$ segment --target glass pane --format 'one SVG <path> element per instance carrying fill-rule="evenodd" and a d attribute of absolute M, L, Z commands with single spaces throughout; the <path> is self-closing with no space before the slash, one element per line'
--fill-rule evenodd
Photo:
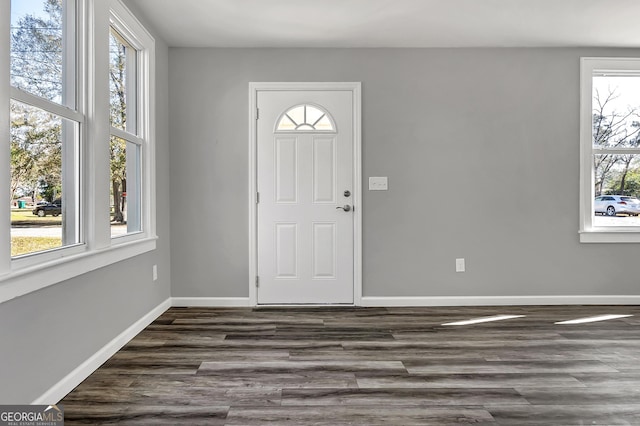
<path fill-rule="evenodd" d="M 74 2 L 70 0 L 11 0 L 11 40 L 10 44 L 11 66 L 11 84 L 15 87 L 57 103 L 75 108 L 75 35 Z"/>
<path fill-rule="evenodd" d="M 11 249 L 13 257 L 52 249 L 79 243 L 79 218 L 77 194 L 78 174 L 77 168 L 78 138 L 78 124 L 37 108 L 11 100 L 10 108 L 11 132 L 10 148 L 11 160 Z"/>
<path fill-rule="evenodd" d="M 296 126 L 289 118 L 285 115 L 281 120 L 279 124 L 278 125 L 277 130 L 295 130 Z"/>
<path fill-rule="evenodd" d="M 325 115 L 314 127 L 318 130 L 334 130 L 333 126 L 329 118 Z"/>
<path fill-rule="evenodd" d="M 110 184 L 111 206 L 111 237 L 115 237 L 141 231 L 141 146 L 117 137 L 111 136 L 110 149 L 111 180 Z"/>
<path fill-rule="evenodd" d="M 594 156 L 594 191 L 596 198 L 593 205 L 594 213 L 593 226 L 640 226 L 640 186 L 640 154 L 599 154 Z"/>
<path fill-rule="evenodd" d="M 292 109 L 287 112 L 287 114 L 297 125 L 302 124 L 305 122 L 304 111 L 304 106 L 300 106 Z"/>
<path fill-rule="evenodd" d="M 110 46 L 109 50 L 110 58 L 110 120 L 111 126 L 124 130 L 126 129 L 127 113 L 126 104 L 127 104 L 126 93 L 127 76 L 126 69 L 126 53 L 127 47 L 120 40 L 120 38 L 112 28 L 110 35 Z"/>
<path fill-rule="evenodd" d="M 307 105 L 306 119 L 306 123 L 312 125 L 318 121 L 324 114 L 322 111 L 315 107 L 311 105 Z"/>
<path fill-rule="evenodd" d="M 593 76 L 593 143 L 595 148 L 609 148 L 614 147 L 619 148 L 636 147 L 640 145 L 640 76 Z"/>

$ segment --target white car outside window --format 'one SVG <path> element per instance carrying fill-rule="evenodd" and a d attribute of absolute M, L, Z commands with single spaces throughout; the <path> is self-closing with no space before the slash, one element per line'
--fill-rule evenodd
<path fill-rule="evenodd" d="M 634 197 L 618 195 L 603 195 L 595 198 L 594 203 L 594 209 L 596 214 L 611 216 L 615 216 L 619 214 L 624 214 L 634 216 L 640 215 L 640 200 Z"/>

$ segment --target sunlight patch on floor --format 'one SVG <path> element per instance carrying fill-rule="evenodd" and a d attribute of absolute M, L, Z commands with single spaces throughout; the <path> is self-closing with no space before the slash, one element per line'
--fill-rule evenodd
<path fill-rule="evenodd" d="M 632 315 L 621 315 L 611 314 L 609 315 L 602 315 L 582 318 L 571 320 L 556 322 L 555 324 L 561 325 L 570 324 L 579 324 L 586 323 L 603 321 L 628 317 L 634 316 Z"/>
<path fill-rule="evenodd" d="M 456 326 L 469 325 L 488 322 L 499 321 L 504 320 L 524 317 L 524 315 L 494 315 L 496 316 L 483 317 L 472 319 L 454 322 L 442 324 L 444 326 Z"/>

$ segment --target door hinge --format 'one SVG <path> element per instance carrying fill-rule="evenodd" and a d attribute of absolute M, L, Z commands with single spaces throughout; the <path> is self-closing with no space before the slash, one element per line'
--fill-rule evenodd
<path fill-rule="evenodd" d="M 257 205 L 260 201 L 260 195 L 258 191 L 256 194 L 256 203 Z"/>
<path fill-rule="evenodd" d="M 259 108 L 256 108 L 256 119 L 257 121 L 260 117 L 260 112 Z"/>
<path fill-rule="evenodd" d="M 256 280 L 255 281 L 256 287 L 259 287 L 259 276 L 256 276 Z"/>

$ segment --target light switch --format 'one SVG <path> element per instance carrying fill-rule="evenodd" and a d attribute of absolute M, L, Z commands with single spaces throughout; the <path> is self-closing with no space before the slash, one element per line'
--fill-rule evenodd
<path fill-rule="evenodd" d="M 384 191 L 388 190 L 388 177 L 369 177 L 369 190 L 372 191 Z"/>

